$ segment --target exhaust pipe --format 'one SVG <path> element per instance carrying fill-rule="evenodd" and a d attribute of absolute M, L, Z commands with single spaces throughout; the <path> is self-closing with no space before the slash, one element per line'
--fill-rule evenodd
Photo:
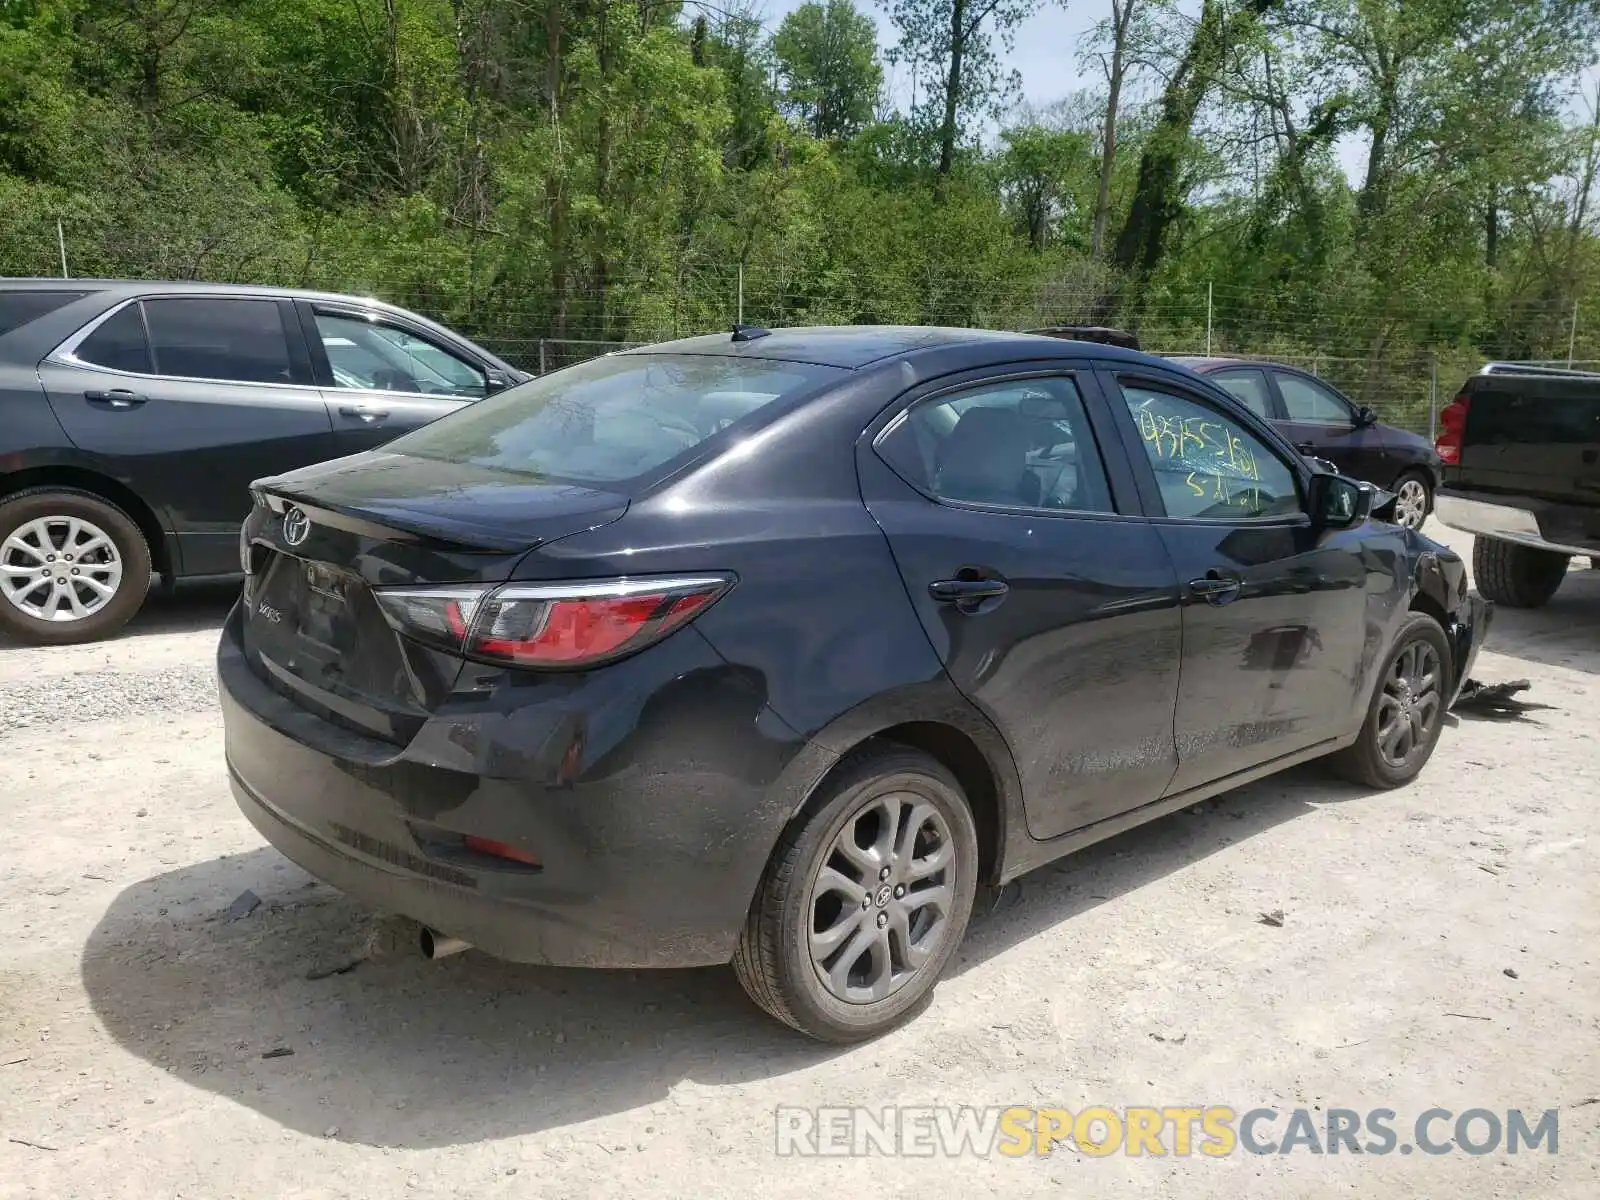
<path fill-rule="evenodd" d="M 472 944 L 464 940 L 442 934 L 428 927 L 422 926 L 419 940 L 422 956 L 430 960 L 438 960 L 471 949 Z"/>

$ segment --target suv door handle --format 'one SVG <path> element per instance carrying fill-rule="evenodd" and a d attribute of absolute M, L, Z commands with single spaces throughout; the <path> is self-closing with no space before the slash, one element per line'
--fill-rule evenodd
<path fill-rule="evenodd" d="M 1238 576 L 1215 569 L 1210 569 L 1204 577 L 1189 581 L 1189 587 L 1192 593 L 1205 599 L 1209 604 L 1224 604 L 1236 598 L 1242 589 L 1242 581 Z"/>
<path fill-rule="evenodd" d="M 959 612 L 975 613 L 982 602 L 987 599 L 1002 597 L 1008 593 L 1010 587 L 1004 580 L 989 578 L 959 578 L 931 582 L 928 586 L 928 592 L 935 601 L 942 604 L 955 604 Z"/>
<path fill-rule="evenodd" d="M 388 418 L 391 413 L 387 410 L 370 408 L 364 406 L 340 406 L 339 411 L 340 415 L 359 419 L 366 423 L 371 423 Z"/>
<path fill-rule="evenodd" d="M 128 410 L 139 406 L 146 402 L 147 396 L 125 389 L 112 389 L 110 390 L 89 390 L 84 393 L 85 399 L 94 404 L 117 410 Z"/>
<path fill-rule="evenodd" d="M 1304 441 L 1295 444 L 1295 449 L 1300 453 L 1304 455 L 1315 455 L 1318 451 L 1317 445 L 1309 441 Z"/>

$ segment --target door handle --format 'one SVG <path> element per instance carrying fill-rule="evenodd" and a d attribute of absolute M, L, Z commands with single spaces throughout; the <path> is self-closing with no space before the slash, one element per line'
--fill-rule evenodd
<path fill-rule="evenodd" d="M 1318 451 L 1317 445 L 1309 441 L 1296 443 L 1295 448 L 1298 452 L 1304 455 L 1315 455 Z"/>
<path fill-rule="evenodd" d="M 1189 587 L 1192 593 L 1205 599 L 1208 603 L 1223 604 L 1237 598 L 1242 588 L 1242 581 L 1239 577 L 1213 568 L 1203 577 L 1189 581 Z"/>
<path fill-rule="evenodd" d="M 388 410 L 370 408 L 363 406 L 341 406 L 338 412 L 343 416 L 357 418 L 368 424 L 388 418 L 390 414 Z"/>
<path fill-rule="evenodd" d="M 89 390 L 84 393 L 85 399 L 94 404 L 120 411 L 134 408 L 145 403 L 148 397 L 126 389 L 112 389 L 110 390 Z"/>
<path fill-rule="evenodd" d="M 955 605 L 958 611 L 969 614 L 976 613 L 983 601 L 1004 596 L 1009 592 L 1009 586 L 1004 580 L 991 578 L 958 578 L 931 582 L 928 586 L 929 595 L 938 603 Z"/>

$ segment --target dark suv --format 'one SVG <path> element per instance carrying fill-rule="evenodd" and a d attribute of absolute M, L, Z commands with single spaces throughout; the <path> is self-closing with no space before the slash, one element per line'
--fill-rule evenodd
<path fill-rule="evenodd" d="M 154 572 L 165 583 L 239 577 L 238 527 L 251 506 L 248 485 L 254 478 L 365 450 L 527 377 L 465 339 L 421 317 L 372 300 L 302 291 L 191 283 L 78 280 L 0 280 L 0 629 L 35 644 L 90 641 L 116 631 L 141 607 Z"/>

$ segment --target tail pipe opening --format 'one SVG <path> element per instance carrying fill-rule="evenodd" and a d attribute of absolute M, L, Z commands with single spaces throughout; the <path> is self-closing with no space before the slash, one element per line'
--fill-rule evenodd
<path fill-rule="evenodd" d="M 438 960 L 471 949 L 472 944 L 464 940 L 443 934 L 425 926 L 420 931 L 419 943 L 422 956 L 430 960 Z"/>

